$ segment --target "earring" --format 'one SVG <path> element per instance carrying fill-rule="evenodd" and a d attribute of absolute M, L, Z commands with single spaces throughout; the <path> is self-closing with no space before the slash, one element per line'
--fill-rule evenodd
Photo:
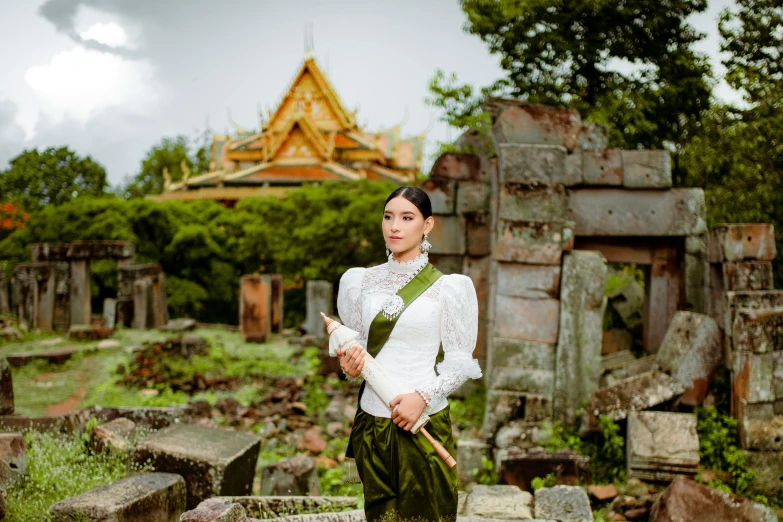
<path fill-rule="evenodd" d="M 422 253 L 427 254 L 432 246 L 430 242 L 427 239 L 427 235 L 425 235 L 422 242 L 421 243 L 420 248 Z"/>
<path fill-rule="evenodd" d="M 390 255 L 390 251 L 387 246 L 385 251 L 386 253 L 386 254 L 387 259 Z"/>

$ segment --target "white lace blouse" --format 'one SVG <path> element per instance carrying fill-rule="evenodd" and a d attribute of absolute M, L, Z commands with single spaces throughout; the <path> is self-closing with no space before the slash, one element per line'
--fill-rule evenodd
<path fill-rule="evenodd" d="M 405 394 L 419 390 L 429 395 L 430 401 L 424 413 L 433 414 L 448 406 L 446 397 L 469 378 L 480 378 L 482 373 L 477 360 L 472 357 L 477 338 L 478 322 L 478 304 L 475 289 L 470 278 L 461 274 L 443 275 L 421 295 L 399 316 L 389 338 L 376 359 L 385 371 L 402 385 Z M 409 281 L 428 261 L 427 255 L 423 254 L 410 262 L 402 263 L 390 259 L 388 263 L 370 268 L 352 268 L 345 272 L 340 281 L 337 303 L 339 316 L 344 324 L 360 333 L 359 343 L 366 348 L 369 328 L 385 300 L 396 293 L 398 289 Z M 368 385 L 361 398 L 361 409 L 377 417 L 390 417 L 390 409 Z M 444 351 L 444 360 L 435 368 L 435 363 L 441 343 Z"/>

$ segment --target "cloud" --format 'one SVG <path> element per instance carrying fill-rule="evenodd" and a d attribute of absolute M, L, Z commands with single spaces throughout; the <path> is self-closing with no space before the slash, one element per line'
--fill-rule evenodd
<path fill-rule="evenodd" d="M 44 111 L 59 119 L 67 114 L 83 122 L 87 121 L 95 110 L 113 106 L 131 113 L 147 113 L 154 109 L 158 96 L 153 87 L 155 83 L 155 75 L 152 66 L 146 62 L 137 60 L 130 60 L 114 55 L 77 47 L 73 49 L 57 54 L 47 64 L 30 67 L 25 74 L 25 80 L 41 100 Z"/>
<path fill-rule="evenodd" d="M 22 127 L 15 122 L 18 106 L 8 98 L 0 100 L 0 170 L 4 170 L 7 166 L 8 161 L 20 153 L 25 136 L 25 132 Z"/>
<path fill-rule="evenodd" d="M 97 23 L 92 25 L 86 31 L 79 33 L 83 41 L 95 41 L 101 44 L 107 45 L 111 47 L 125 47 L 128 43 L 128 36 L 124 29 L 115 22 Z"/>

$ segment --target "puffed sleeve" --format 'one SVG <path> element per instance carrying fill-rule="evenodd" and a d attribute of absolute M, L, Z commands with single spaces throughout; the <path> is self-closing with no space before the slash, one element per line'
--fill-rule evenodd
<path fill-rule="evenodd" d="M 477 379 L 483 375 L 477 360 L 473 358 L 473 352 L 476 345 L 478 330 L 478 301 L 472 280 L 466 276 L 458 274 L 445 275 L 440 292 L 440 298 L 442 307 L 441 326 L 441 342 L 444 353 L 444 360 L 436 366 L 438 376 L 432 381 L 416 389 L 430 399 L 428 404 L 435 405 L 445 398 L 470 378 Z"/>
<path fill-rule="evenodd" d="M 360 333 L 357 341 L 363 348 L 367 349 L 367 340 L 364 331 L 362 320 L 362 282 L 367 268 L 357 267 L 346 271 L 341 278 L 339 284 L 337 302 L 338 314 L 342 323 L 346 326 Z M 347 379 L 351 381 L 357 381 L 359 377 L 353 378 L 345 374 Z"/>

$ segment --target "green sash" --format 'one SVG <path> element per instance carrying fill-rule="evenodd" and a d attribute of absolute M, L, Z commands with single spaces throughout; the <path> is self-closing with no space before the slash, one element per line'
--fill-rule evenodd
<path fill-rule="evenodd" d="M 381 311 L 376 316 L 370 326 L 368 334 L 367 352 L 376 358 L 387 341 L 397 321 L 413 301 L 422 294 L 443 275 L 437 268 L 428 263 L 413 279 L 397 292 L 404 302 L 404 309 L 393 319 L 387 319 Z M 360 402 L 366 385 L 366 381 L 361 384 L 359 392 L 357 407 L 357 416 L 361 410 Z M 349 440 L 346 456 L 353 457 L 352 445 Z"/>

